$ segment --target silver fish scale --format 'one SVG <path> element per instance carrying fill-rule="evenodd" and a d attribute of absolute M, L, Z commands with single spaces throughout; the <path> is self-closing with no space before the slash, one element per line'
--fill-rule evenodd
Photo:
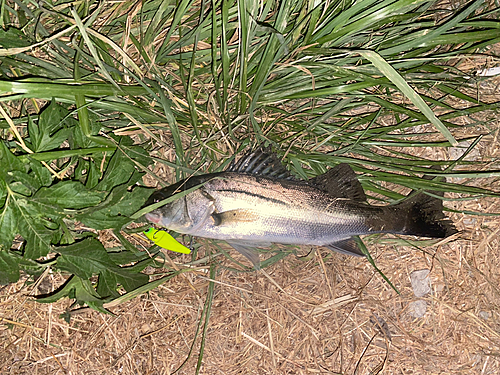
<path fill-rule="evenodd" d="M 214 199 L 215 215 L 220 215 L 221 223 L 208 222 L 206 226 L 198 229 L 198 235 L 213 238 L 271 242 L 318 245 L 331 243 L 358 233 L 367 231 L 363 214 L 356 214 L 356 204 L 350 204 L 344 200 L 332 197 L 306 184 L 240 174 L 225 173 L 204 185 L 203 190 Z M 371 208 L 365 204 L 363 209 Z"/>

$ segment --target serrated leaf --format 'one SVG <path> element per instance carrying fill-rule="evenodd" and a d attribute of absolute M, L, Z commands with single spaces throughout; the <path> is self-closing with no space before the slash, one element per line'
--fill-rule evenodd
<path fill-rule="evenodd" d="M 108 254 L 114 263 L 123 265 L 146 260 L 147 259 L 152 259 L 147 252 L 137 252 L 137 254 L 131 251 L 127 250 L 115 252 L 108 252 Z"/>
<path fill-rule="evenodd" d="M 149 197 L 152 193 L 154 189 L 143 187 L 136 186 L 132 191 L 128 191 L 122 195 L 118 201 L 111 207 L 110 207 L 108 212 L 110 216 L 114 216 L 118 215 L 129 216 L 136 212 L 139 208 L 143 206 Z"/>
<path fill-rule="evenodd" d="M 75 181 L 62 181 L 50 187 L 41 187 L 36 193 L 34 197 L 38 202 L 51 205 L 56 205 L 68 209 L 79 209 L 97 205 L 104 199 L 106 193 L 102 192 L 88 190 L 82 183 Z"/>
<path fill-rule="evenodd" d="M 47 167 L 43 166 L 41 162 L 38 161 L 31 158 L 30 157 L 30 162 L 33 176 L 37 179 L 40 186 L 50 186 L 52 182 L 52 178 L 51 174 L 47 168 Z"/>
<path fill-rule="evenodd" d="M 45 303 L 53 303 L 64 297 L 68 297 L 72 299 L 76 299 L 78 303 L 82 304 L 91 302 L 102 303 L 102 299 L 93 287 L 89 280 L 79 278 L 79 277 L 72 275 L 66 282 L 55 291 L 49 295 L 40 296 L 36 296 L 38 302 Z"/>
<path fill-rule="evenodd" d="M 94 229 L 100 230 L 112 228 L 120 228 L 131 220 L 129 216 L 138 210 L 144 204 L 151 193 L 151 189 L 137 186 L 131 191 L 128 191 L 128 184 L 124 184 L 113 188 L 104 202 L 94 208 L 75 215 L 75 219 Z"/>
<path fill-rule="evenodd" d="M 30 189 L 26 186 L 20 181 L 15 181 L 9 184 L 9 189 L 15 193 L 26 196 L 30 196 L 32 193 L 31 189 Z"/>
<path fill-rule="evenodd" d="M 87 178 L 85 184 L 87 188 L 91 189 L 95 188 L 99 181 L 100 176 L 100 172 L 98 168 L 93 160 L 89 161 L 89 166 L 87 174 Z"/>
<path fill-rule="evenodd" d="M 43 109 L 39 116 L 38 127 L 40 132 L 43 134 L 45 133 L 49 135 L 62 128 L 67 122 L 69 112 L 67 109 L 60 105 L 53 99 L 49 105 Z"/>
<path fill-rule="evenodd" d="M 152 164 L 153 161 L 148 152 L 144 147 L 136 145 L 132 145 L 134 146 L 123 146 L 121 147 L 123 151 L 128 157 L 132 159 L 137 163 L 138 163 L 143 166 L 147 166 L 151 164 Z"/>
<path fill-rule="evenodd" d="M 132 220 L 126 217 L 117 216 L 113 217 L 109 216 L 103 211 L 98 211 L 88 215 L 79 215 L 75 216 L 75 219 L 81 221 L 85 225 L 91 228 L 98 230 L 110 229 L 117 228 L 121 228 Z"/>
<path fill-rule="evenodd" d="M 95 190 L 104 191 L 110 191 L 114 187 L 126 183 L 130 178 L 135 171 L 135 167 L 133 163 L 130 159 L 125 156 L 118 148 L 113 154 L 108 164 L 102 179 L 95 187 Z"/>
<path fill-rule="evenodd" d="M 28 132 L 30 137 L 30 141 L 33 151 L 38 152 L 46 151 L 54 149 L 60 146 L 70 135 L 73 129 L 69 128 L 62 128 L 67 125 L 69 119 L 70 119 L 68 110 L 52 100 L 52 102 L 41 113 L 38 120 L 38 125 L 29 118 L 28 121 Z"/>
<path fill-rule="evenodd" d="M 12 176 L 15 182 L 10 184 L 11 188 L 15 191 L 20 193 L 23 195 L 29 196 L 41 187 L 39 180 L 32 175 L 19 171 L 11 171 L 8 175 Z M 23 185 L 25 187 L 21 190 L 16 190 L 12 187 L 16 184 L 15 183 Z M 24 190 L 26 192 L 21 192 Z"/>
<path fill-rule="evenodd" d="M 88 238 L 86 239 L 67 246 L 55 248 L 55 251 L 62 255 L 58 259 L 57 264 L 58 268 L 65 270 L 82 278 L 89 278 L 93 275 L 98 274 L 106 269 L 115 267 L 115 265 L 112 261 L 101 242 L 93 238 Z"/>
<path fill-rule="evenodd" d="M 100 273 L 96 289 L 97 293 L 102 296 L 106 298 L 115 298 L 120 296 L 120 294 L 117 290 L 117 286 L 116 279 L 104 271 Z"/>
<path fill-rule="evenodd" d="M 102 296 L 111 296 L 116 297 L 120 294 L 116 291 L 117 285 L 121 285 L 127 292 L 129 292 L 145 284 L 149 281 L 149 276 L 144 274 L 135 272 L 131 268 L 112 267 L 114 268 L 107 269 L 100 273 L 97 289 L 97 292 Z"/>
<path fill-rule="evenodd" d="M 17 223 L 16 216 L 11 205 L 7 201 L 7 205 L 4 208 L 0 213 L 0 250 L 7 250 L 11 248 L 12 242 L 15 237 L 17 227 Z"/>
<path fill-rule="evenodd" d="M 16 206 L 13 212 L 17 218 L 17 224 L 19 233 L 26 241 L 25 252 L 24 256 L 30 259 L 37 259 L 48 254 L 51 250 L 51 243 L 56 233 L 45 226 L 43 222 L 46 222 L 45 215 L 41 212 L 30 202 L 24 199 L 18 199 L 14 202 Z"/>
<path fill-rule="evenodd" d="M 0 166 L 1 164 L 0 173 L 0 177 L 3 177 L 5 180 L 5 177 L 9 171 L 13 171 L 15 170 L 24 172 L 25 168 L 24 164 L 15 157 L 6 146 L 3 141 L 0 141 Z"/>
<path fill-rule="evenodd" d="M 47 133 L 42 133 L 41 137 L 38 138 L 36 143 L 32 142 L 33 150 L 36 152 L 40 152 L 52 150 L 58 148 L 68 137 L 72 130 L 73 129 L 62 129 L 51 135 Z"/>
<path fill-rule="evenodd" d="M 20 30 L 10 26 L 7 30 L 0 28 L 0 46 L 4 49 L 16 48 L 29 46 L 31 43 L 30 39 Z"/>
<path fill-rule="evenodd" d="M 0 251 L 0 285 L 6 285 L 6 284 L 18 281 L 20 276 L 19 267 L 19 259 L 6 251 Z"/>

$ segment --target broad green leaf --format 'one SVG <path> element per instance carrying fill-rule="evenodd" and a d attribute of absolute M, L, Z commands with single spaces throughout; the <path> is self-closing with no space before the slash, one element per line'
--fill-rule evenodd
<path fill-rule="evenodd" d="M 131 220 L 130 216 L 141 207 L 142 207 L 151 194 L 152 189 L 137 186 L 131 191 L 128 190 L 128 184 L 123 184 L 112 189 L 106 200 L 99 205 L 76 215 L 75 218 L 90 227 L 99 230 L 113 228 L 120 228 Z"/>
<path fill-rule="evenodd" d="M 135 253 L 131 251 L 127 250 L 108 252 L 109 257 L 112 259 L 113 263 L 123 265 L 127 264 L 140 262 L 144 260 L 147 260 L 151 259 L 149 254 L 146 252 L 139 252 L 135 248 Z"/>
<path fill-rule="evenodd" d="M 80 241 L 67 246 L 59 247 L 55 248 L 55 251 L 62 255 L 58 259 L 57 264 L 58 268 L 69 272 L 83 278 L 89 278 L 109 268 L 117 267 L 112 261 L 101 242 L 93 238 L 88 238 Z"/>
<path fill-rule="evenodd" d="M 81 209 L 99 204 L 104 198 L 106 193 L 87 189 L 84 185 L 76 181 L 62 181 L 50 187 L 43 187 L 38 190 L 34 197 L 38 201 L 41 203 L 60 206 L 66 209 Z"/>
<path fill-rule="evenodd" d="M 107 299 L 116 298 L 120 296 L 120 294 L 117 289 L 117 283 L 116 279 L 113 274 L 110 274 L 105 270 L 99 273 L 99 275 L 96 290 L 99 295 Z"/>
<path fill-rule="evenodd" d="M 18 281 L 20 276 L 19 267 L 19 258 L 14 256 L 7 251 L 0 250 L 0 285 L 6 285 L 6 284 Z"/>
<path fill-rule="evenodd" d="M 9 187 L 11 191 L 20 195 L 29 196 L 32 194 L 32 190 L 21 182 L 22 181 L 14 181 L 9 184 Z M 19 172 L 18 177 L 21 175 L 27 175 L 24 173 L 20 173 Z M 14 171 L 10 173 L 13 175 L 17 171 Z"/>
<path fill-rule="evenodd" d="M 0 141 L 0 166 L 1 164 L 0 173 L 0 177 L 5 179 L 8 172 L 16 170 L 17 171 L 21 171 L 25 172 L 26 171 L 25 167 L 22 162 L 21 162 L 12 154 L 3 141 Z"/>
<path fill-rule="evenodd" d="M 107 269 L 101 272 L 99 278 L 99 282 L 97 288 L 98 293 L 103 296 L 108 295 L 104 290 L 112 291 L 110 290 L 116 291 L 117 285 L 121 285 L 127 292 L 129 292 L 145 284 L 149 281 L 149 276 L 145 274 L 139 273 L 128 267 L 120 267 L 116 266 Z M 104 282 L 105 287 L 99 287 L 101 282 Z"/>
<path fill-rule="evenodd" d="M 30 158 L 30 163 L 32 171 L 32 173 L 34 176 L 38 181 L 39 186 L 50 186 L 52 182 L 52 178 L 51 174 L 47 168 L 41 164 L 41 162 L 34 159 Z"/>
<path fill-rule="evenodd" d="M 19 193 L 23 195 L 29 196 L 36 192 L 41 186 L 39 180 L 32 174 L 28 174 L 23 172 L 17 171 L 12 171 L 8 174 L 13 177 L 14 182 L 9 184 L 12 190 Z M 20 189 L 16 189 L 14 186 L 17 184 L 22 184 L 24 188 Z"/>
<path fill-rule="evenodd" d="M 17 225 L 17 221 L 13 205 L 12 206 L 8 200 L 5 206 L 0 212 L 0 251 L 5 251 L 11 248 L 12 244 L 16 234 Z"/>
<path fill-rule="evenodd" d="M 99 230 L 118 228 L 121 228 L 125 225 L 131 221 L 131 219 L 127 217 L 117 216 L 108 216 L 104 210 L 94 212 L 90 215 L 84 214 L 75 216 L 75 219 L 80 221 L 87 226 L 94 229 Z"/>
<path fill-rule="evenodd" d="M 67 139 L 71 136 L 75 128 L 75 121 L 70 115 L 68 110 L 54 101 L 53 99 L 50 104 L 45 108 L 43 110 L 39 116 L 37 122 L 34 121 L 31 116 L 28 119 L 28 132 L 30 136 L 30 141 L 33 151 L 40 152 L 51 150 L 57 148 Z"/>
<path fill-rule="evenodd" d="M 15 204 L 17 208 L 13 211 L 17 219 L 18 230 L 20 235 L 25 239 L 26 243 L 24 256 L 33 260 L 46 255 L 52 250 L 51 245 L 56 233 L 47 227 L 49 223 L 47 219 L 45 219 L 46 215 L 42 212 L 32 203 L 25 199 L 16 199 Z"/>
<path fill-rule="evenodd" d="M 59 104 L 53 99 L 47 107 L 43 109 L 39 116 L 38 124 L 38 128 L 41 134 L 45 134 L 50 135 L 56 131 L 60 129 L 65 125 L 69 125 L 69 111 L 65 108 Z"/>
<path fill-rule="evenodd" d="M 85 186 L 90 189 L 93 189 L 98 183 L 100 176 L 100 172 L 96 164 L 93 160 L 90 160 L 87 174 L 87 178 L 85 182 Z"/>
<path fill-rule="evenodd" d="M 68 138 L 72 131 L 72 129 L 62 129 L 50 135 L 48 133 L 44 132 L 34 145 L 34 152 L 40 152 L 52 150 L 58 148 Z"/>
<path fill-rule="evenodd" d="M 53 293 L 49 295 L 40 296 L 36 296 L 38 302 L 45 303 L 52 303 L 57 301 L 62 298 L 67 297 L 75 300 L 80 304 L 92 302 L 101 303 L 103 300 L 95 290 L 90 281 L 73 275 Z"/>
<path fill-rule="evenodd" d="M 154 190 L 155 189 L 137 186 L 131 191 L 124 192 L 118 201 L 109 208 L 108 212 L 110 216 L 115 216 L 119 215 L 126 216 L 130 216 L 143 206 Z"/>
<path fill-rule="evenodd" d="M 32 43 L 28 37 L 20 30 L 13 27 L 10 27 L 5 30 L 2 28 L 0 28 L 0 47 L 4 49 L 16 48 L 29 46 Z"/>
<path fill-rule="evenodd" d="M 126 183 L 131 177 L 135 170 L 135 166 L 127 156 L 123 154 L 122 150 L 117 149 L 113 154 L 109 162 L 102 179 L 95 187 L 94 190 L 105 191 L 110 191 L 114 187 Z"/>

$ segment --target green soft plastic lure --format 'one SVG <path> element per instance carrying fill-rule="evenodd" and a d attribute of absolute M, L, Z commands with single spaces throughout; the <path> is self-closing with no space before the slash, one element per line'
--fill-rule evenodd
<path fill-rule="evenodd" d="M 167 232 L 162 230 L 157 230 L 153 228 L 149 228 L 148 230 L 144 231 L 144 234 L 157 245 L 165 249 L 180 253 L 186 254 L 190 254 L 191 250 L 180 243 L 175 239 Z"/>

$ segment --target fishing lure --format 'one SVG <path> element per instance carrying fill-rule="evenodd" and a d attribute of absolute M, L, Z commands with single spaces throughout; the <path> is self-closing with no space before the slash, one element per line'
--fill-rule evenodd
<path fill-rule="evenodd" d="M 163 230 L 157 230 L 153 228 L 149 228 L 149 229 L 143 232 L 146 236 L 148 238 L 152 241 L 157 245 L 165 249 L 180 253 L 186 254 L 190 254 L 191 250 L 180 243 L 175 239 L 167 232 Z"/>

